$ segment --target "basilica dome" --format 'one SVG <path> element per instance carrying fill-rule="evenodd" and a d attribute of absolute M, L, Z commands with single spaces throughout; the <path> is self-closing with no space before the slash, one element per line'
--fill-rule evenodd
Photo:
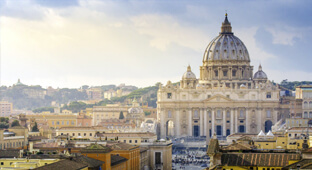
<path fill-rule="evenodd" d="M 231 24 L 228 20 L 227 15 L 227 13 L 225 19 L 222 24 L 221 31 L 219 35 L 210 42 L 206 49 L 204 54 L 203 61 L 205 63 L 210 61 L 225 60 L 232 60 L 245 61 L 249 62 L 250 60 L 248 52 L 246 47 L 242 41 L 237 37 L 233 35 Z"/>
<path fill-rule="evenodd" d="M 256 73 L 255 72 L 253 79 L 257 80 L 258 79 L 267 79 L 267 77 L 266 73 L 262 70 L 262 66 L 260 64 L 258 70 Z"/>
<path fill-rule="evenodd" d="M 191 67 L 189 65 L 187 68 L 187 71 L 183 74 L 182 79 L 196 79 L 196 75 L 191 71 Z"/>

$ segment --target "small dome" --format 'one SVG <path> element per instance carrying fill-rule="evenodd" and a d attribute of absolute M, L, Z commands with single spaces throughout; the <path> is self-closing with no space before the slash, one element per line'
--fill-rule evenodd
<path fill-rule="evenodd" d="M 187 71 L 183 74 L 182 79 L 196 79 L 196 76 L 191 70 L 190 64 L 187 68 Z"/>
<path fill-rule="evenodd" d="M 254 78 L 252 79 L 267 79 L 267 77 L 266 73 L 262 71 L 262 67 L 260 64 L 258 70 L 254 75 Z"/>

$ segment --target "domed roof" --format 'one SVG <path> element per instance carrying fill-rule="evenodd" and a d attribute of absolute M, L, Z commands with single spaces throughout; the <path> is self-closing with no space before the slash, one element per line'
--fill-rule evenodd
<path fill-rule="evenodd" d="M 267 77 L 266 73 L 262 71 L 262 67 L 260 64 L 258 70 L 254 75 L 254 78 L 252 79 L 267 79 Z"/>
<path fill-rule="evenodd" d="M 218 60 L 234 60 L 247 61 L 249 62 L 250 60 L 247 48 L 241 40 L 233 34 L 231 25 L 229 21 L 228 22 L 227 13 L 225 19 L 222 24 L 221 31 L 219 35 L 210 42 L 205 51 L 203 58 L 203 62 L 213 61 Z"/>
<path fill-rule="evenodd" d="M 196 76 L 191 70 L 190 64 L 187 68 L 187 71 L 183 74 L 182 79 L 196 79 Z"/>

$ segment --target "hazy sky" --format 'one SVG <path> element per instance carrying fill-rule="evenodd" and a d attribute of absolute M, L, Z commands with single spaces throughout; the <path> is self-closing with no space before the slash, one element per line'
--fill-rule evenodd
<path fill-rule="evenodd" d="M 1 85 L 11 85 L 16 82 L 19 77 L 24 84 L 58 87 L 79 87 L 83 85 L 90 85 L 117 84 L 124 83 L 141 87 L 153 85 L 157 82 L 165 83 L 169 80 L 176 82 L 180 80 L 189 63 L 194 73 L 198 76 L 203 55 L 206 47 L 212 39 L 219 34 L 221 24 L 224 19 L 225 10 L 227 10 L 229 20 L 232 24 L 234 34 L 244 42 L 249 52 L 254 71 L 257 71 L 260 62 L 271 81 L 279 82 L 284 79 L 293 80 L 312 80 L 311 58 L 312 38 L 312 1 L 294 0 L 261 0 L 198 1 L 176 1 L 158 0 L 152 1 L 80 0 L 67 1 L 59 0 L 0 0 L 0 7 L 1 73 Z"/>

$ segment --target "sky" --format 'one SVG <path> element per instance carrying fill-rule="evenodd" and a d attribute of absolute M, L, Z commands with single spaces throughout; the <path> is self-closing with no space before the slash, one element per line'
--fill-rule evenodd
<path fill-rule="evenodd" d="M 312 1 L 308 0 L 239 0 L 235 1 L 229 0 L 208 1 L 200 0 L 189 1 L 183 0 L 159 0 L 155 1 L 131 0 L 65 0 L 0 0 L 0 27 L 1 63 L 0 68 L 1 80 L 0 85 L 12 86 L 19 78 L 22 83 L 29 85 L 40 85 L 45 88 L 51 86 L 55 88 L 60 87 L 78 88 L 84 85 L 94 86 L 110 84 L 118 84 L 134 85 L 140 87 L 150 86 L 160 82 L 164 84 L 169 80 L 176 82 L 180 81 L 189 64 L 198 78 L 205 49 L 211 40 L 219 34 L 226 10 L 235 36 L 241 39 L 247 47 L 255 73 L 260 63 L 271 81 L 280 82 L 285 79 L 292 81 L 312 81 L 311 57 L 312 37 Z"/>

